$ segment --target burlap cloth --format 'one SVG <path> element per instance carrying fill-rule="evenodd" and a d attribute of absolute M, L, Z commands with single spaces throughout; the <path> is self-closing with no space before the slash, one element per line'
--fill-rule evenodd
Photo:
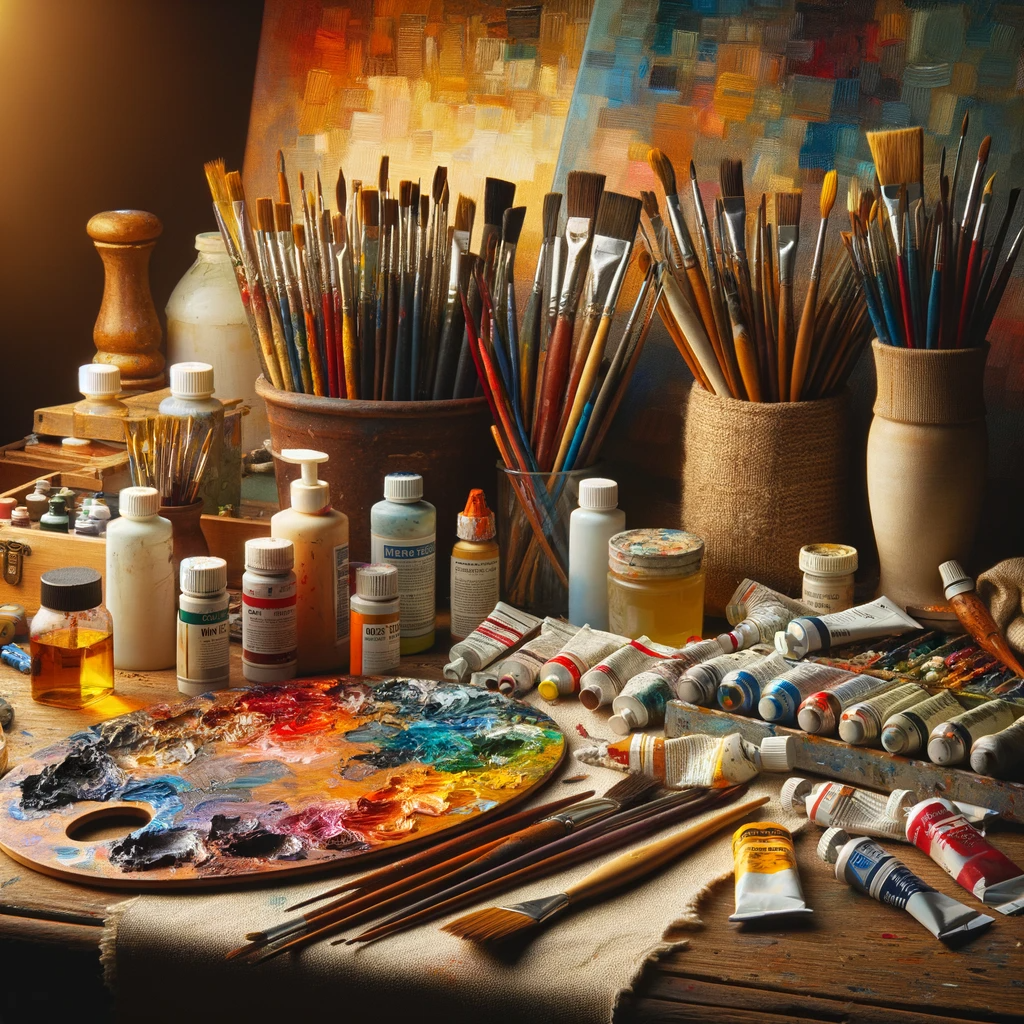
<path fill-rule="evenodd" d="M 1013 558 L 1002 561 L 979 576 L 977 582 L 978 594 L 987 605 L 994 619 L 1005 635 L 1010 645 L 1018 655 L 1024 656 L 1024 558 Z"/>
<path fill-rule="evenodd" d="M 254 968 L 239 961 L 225 962 L 224 953 L 240 944 L 245 932 L 281 922 L 285 906 L 336 884 L 340 874 L 280 887 L 263 887 L 206 895 L 143 895 L 120 904 L 104 929 L 102 956 L 107 982 L 115 993 L 118 1019 L 137 1018 L 141 1006 L 148 1022 L 180 1021 L 182 1013 L 243 1003 L 263 1019 L 301 1020 L 329 1009 L 333 1018 L 391 1020 L 519 1022 L 527 1020 L 569 1024 L 608 1024 L 619 996 L 631 988 L 648 959 L 683 944 L 662 939 L 669 927 L 698 927 L 697 903 L 710 886 L 732 874 L 732 826 L 647 881 L 601 903 L 583 908 L 542 931 L 517 957 L 499 957 L 440 931 L 441 920 L 366 946 L 332 946 L 326 941 Z M 586 773 L 587 779 L 566 785 L 557 780 L 537 794 L 537 803 L 589 788 L 601 793 L 623 777 L 620 773 L 579 763 L 570 753 L 559 771 L 559 778 Z M 571 749 L 585 742 L 575 731 L 580 722 L 595 736 L 609 736 L 604 713 L 591 714 L 574 700 L 544 707 L 561 726 Z M 488 900 L 478 906 L 500 905 L 557 893 L 601 864 L 597 859 Z M 795 830 L 806 822 L 782 811 L 777 798 L 784 776 L 765 776 L 751 784 L 748 797 L 767 795 L 774 799 L 751 820 L 777 820 Z"/>

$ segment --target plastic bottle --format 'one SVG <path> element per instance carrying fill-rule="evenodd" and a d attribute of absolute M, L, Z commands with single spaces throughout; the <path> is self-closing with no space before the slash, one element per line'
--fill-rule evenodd
<path fill-rule="evenodd" d="M 474 488 L 470 493 L 464 510 L 457 518 L 457 535 L 459 539 L 453 548 L 451 562 L 450 606 L 451 610 L 451 634 L 454 641 L 465 639 L 482 623 L 500 599 L 500 558 L 493 512 L 488 508 L 483 490 Z"/>
<path fill-rule="evenodd" d="M 436 537 L 436 510 L 432 504 L 422 500 L 423 479 L 420 474 L 409 472 L 387 474 L 384 481 L 384 500 L 374 504 L 371 510 L 371 556 L 373 562 L 387 562 L 397 566 L 399 593 L 401 604 L 401 655 L 417 653 L 432 648 L 435 639 Z"/>
<path fill-rule="evenodd" d="M 609 630 L 608 603 L 608 543 L 611 538 L 625 529 L 625 513 L 617 508 L 618 486 L 615 481 L 601 478 L 588 478 L 579 483 L 579 507 L 571 512 L 569 527 L 569 621 L 578 627 L 588 624 L 597 629 Z"/>
<path fill-rule="evenodd" d="M 82 415 L 126 416 L 128 411 L 127 406 L 116 398 L 121 392 L 120 372 L 118 367 L 112 364 L 90 363 L 79 367 L 79 391 L 85 397 L 74 406 L 74 414 Z"/>
<path fill-rule="evenodd" d="M 297 639 L 296 614 L 297 582 L 293 568 L 295 551 L 291 541 L 283 538 L 252 538 L 245 543 L 245 571 L 242 578 L 242 656 L 243 674 L 246 680 L 259 683 L 281 682 L 294 678 L 297 668 Z"/>
<path fill-rule="evenodd" d="M 64 497 L 59 494 L 48 499 L 47 503 L 48 509 L 40 518 L 40 529 L 44 531 L 69 533 L 69 517 Z"/>
<path fill-rule="evenodd" d="M 119 494 L 120 517 L 109 524 L 106 535 L 106 602 L 114 623 L 114 668 L 140 671 L 172 668 L 176 663 L 176 582 L 172 563 L 173 547 L 171 523 L 158 515 L 160 504 L 159 491 L 149 487 L 128 487 Z"/>
<path fill-rule="evenodd" d="M 395 566 L 385 563 L 360 566 L 356 571 L 356 591 L 351 601 L 351 655 L 350 670 L 353 675 L 368 674 L 384 674 L 397 671 L 400 660 L 400 601 L 398 595 L 398 574 Z"/>
<path fill-rule="evenodd" d="M 180 568 L 180 595 L 177 631 L 177 675 L 179 692 L 192 695 L 227 687 L 230 680 L 230 650 L 229 599 L 227 591 L 227 565 L 225 559 L 208 556 L 183 558 Z"/>
<path fill-rule="evenodd" d="M 301 466 L 301 477 L 290 484 L 291 507 L 275 514 L 271 521 L 271 536 L 293 542 L 297 589 L 298 674 L 302 675 L 343 670 L 349 665 L 349 517 L 332 508 L 329 483 L 317 478 L 317 466 L 329 459 L 327 454 L 315 450 L 287 449 L 280 453 L 280 460 Z"/>

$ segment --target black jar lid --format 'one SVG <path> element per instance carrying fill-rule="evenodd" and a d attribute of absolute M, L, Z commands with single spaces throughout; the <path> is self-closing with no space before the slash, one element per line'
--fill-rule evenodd
<path fill-rule="evenodd" d="M 41 603 L 44 607 L 58 611 L 71 612 L 87 610 L 102 605 L 102 591 L 101 576 L 98 571 L 85 567 L 68 567 L 49 571 L 40 576 L 41 588 Z"/>

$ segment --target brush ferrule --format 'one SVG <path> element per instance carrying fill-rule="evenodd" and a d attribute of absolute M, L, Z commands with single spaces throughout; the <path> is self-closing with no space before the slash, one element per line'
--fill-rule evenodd
<path fill-rule="evenodd" d="M 629 262 L 631 246 L 627 244 L 627 248 L 620 257 L 614 273 L 604 302 L 603 315 L 608 316 L 613 315 L 616 307 Z"/>
<path fill-rule="evenodd" d="M 672 229 L 684 263 L 695 260 L 696 255 L 691 238 L 681 207 L 680 198 L 678 194 L 666 195 L 666 204 Z"/>
<path fill-rule="evenodd" d="M 539 924 L 560 911 L 569 906 L 570 900 L 566 894 L 561 893 L 549 897 L 525 901 L 510 907 L 502 907 L 501 909 L 528 917 Z"/>
<path fill-rule="evenodd" d="M 815 280 L 820 279 L 823 261 L 825 242 L 827 230 L 827 220 L 822 219 L 819 226 L 812 266 L 811 277 Z"/>
<path fill-rule="evenodd" d="M 882 186 L 882 195 L 895 245 L 897 256 L 902 256 L 904 249 L 903 231 L 901 230 L 900 195 L 902 186 L 898 185 Z"/>
<path fill-rule="evenodd" d="M 778 273 L 780 284 L 791 285 L 793 281 L 793 275 L 799 238 L 798 226 L 781 226 L 778 230 Z"/>
<path fill-rule="evenodd" d="M 628 251 L 628 241 L 609 236 L 597 235 L 594 240 L 591 250 L 590 264 L 585 286 L 583 302 L 588 309 L 602 307 L 623 254 Z"/>
<path fill-rule="evenodd" d="M 723 211 L 726 224 L 728 242 L 733 256 L 744 257 L 746 253 L 746 242 L 745 238 L 746 216 L 745 199 L 741 197 L 731 197 L 723 199 Z"/>
<path fill-rule="evenodd" d="M 575 217 L 568 220 L 566 230 L 566 252 L 564 274 L 558 304 L 558 314 L 563 315 L 574 311 L 579 303 L 581 287 L 581 272 L 582 258 L 589 241 L 590 219 Z"/>
<path fill-rule="evenodd" d="M 981 242 L 984 237 L 990 201 L 988 196 L 983 196 L 975 224 L 972 241 L 977 242 Z"/>

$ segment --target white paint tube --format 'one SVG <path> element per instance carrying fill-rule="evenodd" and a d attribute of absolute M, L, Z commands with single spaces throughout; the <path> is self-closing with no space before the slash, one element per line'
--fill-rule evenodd
<path fill-rule="evenodd" d="M 943 690 L 924 701 L 889 717 L 883 725 L 881 736 L 882 747 L 890 753 L 910 756 L 925 750 L 931 732 L 934 727 L 953 715 L 961 713 L 964 709 L 949 691 Z"/>
<path fill-rule="evenodd" d="M 877 901 L 904 910 L 938 939 L 945 941 L 962 940 L 988 927 L 994 919 L 962 904 L 929 886 L 899 860 L 868 837 L 852 838 L 841 829 L 828 829 L 817 846 L 819 855 L 826 863 L 834 863 L 836 878 Z"/>
<path fill-rule="evenodd" d="M 474 672 L 478 672 L 492 664 L 538 630 L 541 624 L 541 619 L 499 601 L 494 609 L 470 635 L 452 647 L 449 656 L 449 662 L 444 669 L 444 677 L 464 684 Z"/>
<path fill-rule="evenodd" d="M 912 707 L 928 698 L 928 692 L 915 683 L 907 683 L 865 701 L 856 703 L 842 712 L 839 724 L 839 735 L 842 740 L 853 745 L 876 745 L 882 732 L 883 723 L 891 716 Z"/>
<path fill-rule="evenodd" d="M 667 701 L 674 698 L 674 692 L 663 673 L 652 672 L 641 672 L 628 682 L 621 693 L 614 698 L 612 705 L 613 713 L 608 720 L 608 726 L 615 735 L 624 736 L 637 729 L 661 725 L 664 721 Z M 679 675 L 685 670 L 678 668 Z"/>
<path fill-rule="evenodd" d="M 719 684 L 728 673 L 756 663 L 772 652 L 767 645 L 759 644 L 747 649 L 718 656 L 689 668 L 678 681 L 676 685 L 676 695 L 678 699 L 695 705 L 706 706 L 715 701 Z"/>
<path fill-rule="evenodd" d="M 907 839 L 928 855 L 963 887 L 988 906 L 1005 915 L 1017 914 L 1024 910 L 1024 871 L 998 850 L 945 799 L 929 798 L 913 806 L 908 813 L 906 831 Z"/>
<path fill-rule="evenodd" d="M 763 659 L 752 664 L 735 670 L 725 676 L 718 688 L 716 698 L 718 705 L 724 710 L 737 714 L 753 714 L 757 707 L 762 687 L 767 685 L 770 681 L 793 668 L 793 663 L 776 652 L 772 652 Z"/>
<path fill-rule="evenodd" d="M 803 701 L 811 695 L 838 685 L 850 679 L 855 678 L 856 674 L 843 669 L 811 662 L 796 663 L 784 673 L 779 675 L 764 686 L 757 707 L 758 713 L 765 721 L 776 722 L 793 727 L 797 726 L 797 712 Z"/>
<path fill-rule="evenodd" d="M 865 674 L 855 674 L 850 678 L 833 686 L 828 690 L 818 691 L 804 699 L 797 710 L 797 723 L 802 730 L 812 735 L 834 735 L 837 729 L 839 718 L 843 710 L 857 703 L 893 688 L 892 681 Z"/>
<path fill-rule="evenodd" d="M 791 914 L 812 912 L 806 905 L 802 892 L 791 833 L 782 825 L 772 822 L 755 822 L 742 825 L 733 835 L 732 843 L 735 881 L 735 910 L 728 920 L 739 922 Z"/>
<path fill-rule="evenodd" d="M 829 615 L 817 616 L 805 616 L 793 619 L 774 639 L 776 649 L 790 658 L 802 658 L 809 653 L 858 640 L 897 635 L 923 627 L 885 597 L 881 597 L 872 602 Z"/>
<path fill-rule="evenodd" d="M 971 747 L 970 762 L 972 770 L 980 774 L 1002 779 L 1009 779 L 1018 777 L 1024 773 L 1024 716 L 1003 730 L 976 739 Z"/>
<path fill-rule="evenodd" d="M 493 690 L 497 688 L 498 679 L 493 667 L 471 673 L 470 680 L 470 685 Z"/>
<path fill-rule="evenodd" d="M 997 733 L 1013 724 L 1024 710 L 1022 706 L 1007 701 L 995 699 L 984 703 L 937 724 L 930 733 L 927 748 L 928 757 L 933 763 L 941 765 L 958 765 L 967 760 L 974 742 L 982 737 Z"/>
<path fill-rule="evenodd" d="M 673 657 L 682 652 L 678 649 L 655 643 L 645 636 L 641 636 L 603 658 L 598 664 L 584 673 L 580 680 L 579 700 L 588 709 L 593 710 L 612 703 L 630 680 L 644 672 L 653 664 L 662 659 Z"/>
<path fill-rule="evenodd" d="M 780 799 L 783 807 L 798 813 L 805 813 L 811 822 L 824 828 L 835 827 L 843 828 L 852 834 L 904 841 L 904 811 L 915 799 L 910 790 L 897 790 L 889 796 L 837 782 L 826 782 L 815 784 L 804 778 L 792 777 L 783 784 Z"/>
<path fill-rule="evenodd" d="M 612 633 L 593 629 L 585 624 L 542 668 L 537 688 L 541 697 L 550 702 L 554 702 L 560 697 L 579 692 L 581 676 L 614 651 L 629 644 L 631 639 Z"/>
<path fill-rule="evenodd" d="M 743 740 L 737 732 L 721 737 L 697 734 L 671 739 L 648 734 L 635 733 L 627 738 L 578 749 L 574 754 L 580 762 L 644 774 L 659 781 L 669 788 L 685 788 L 691 786 L 722 788 L 748 781 L 761 771 L 782 772 L 790 770 L 792 762 L 792 737 L 766 737 L 759 746 Z"/>
<path fill-rule="evenodd" d="M 729 652 L 748 648 L 758 643 L 772 643 L 777 632 L 786 629 L 788 623 L 796 617 L 809 615 L 813 610 L 801 602 L 787 597 L 756 581 L 743 579 L 733 594 L 726 608 L 727 619 L 734 629 L 718 638 L 724 651 Z"/>
<path fill-rule="evenodd" d="M 547 617 L 542 622 L 540 633 L 499 662 L 495 670 L 497 677 L 496 689 L 506 696 L 513 696 L 528 692 L 536 686 L 542 666 L 561 649 L 580 630 L 563 620 Z"/>

